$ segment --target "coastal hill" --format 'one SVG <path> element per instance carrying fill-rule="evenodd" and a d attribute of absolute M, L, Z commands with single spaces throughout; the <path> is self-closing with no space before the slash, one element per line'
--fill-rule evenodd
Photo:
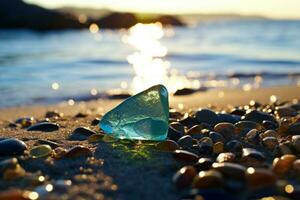
<path fill-rule="evenodd" d="M 72 9 L 67 10 L 61 9 L 54 10 L 43 8 L 39 6 L 25 3 L 21 0 L 1 0 L 0 3 L 0 29 L 22 28 L 26 29 L 39 30 L 49 30 L 72 29 L 77 29 L 88 28 L 90 24 L 95 23 L 99 25 L 100 27 L 105 28 L 117 29 L 122 28 L 128 28 L 132 26 L 141 21 L 139 21 L 135 14 L 131 13 L 122 13 L 105 11 L 99 10 L 95 10 L 93 15 L 86 15 L 86 20 L 83 21 L 79 20 L 79 16 L 83 14 L 84 16 L 84 12 L 80 12 L 80 10 Z M 182 26 L 185 24 L 173 16 L 167 16 L 163 15 L 163 16 L 154 17 L 147 20 L 150 22 L 160 22 L 164 25 Z M 94 13 L 100 13 L 97 15 Z"/>
<path fill-rule="evenodd" d="M 84 24 L 79 23 L 77 19 L 72 15 L 66 13 L 62 13 L 54 10 L 49 10 L 35 5 L 27 4 L 20 0 L 0 0 L 0 28 L 25 28 L 39 30 L 67 29 L 70 28 L 78 29 L 79 28 L 84 28 Z"/>
<path fill-rule="evenodd" d="M 244 16 L 233 14 L 194 14 L 168 15 L 137 13 L 131 13 L 113 12 L 109 10 L 101 9 L 79 8 L 68 7 L 56 9 L 48 9 L 35 5 L 26 3 L 21 0 L 0 0 L 0 29 L 12 29 L 19 28 L 37 30 L 51 30 L 74 29 L 79 29 L 88 28 L 94 22 L 102 28 L 114 29 L 129 28 L 137 23 L 148 23 L 159 22 L 165 26 L 169 25 L 174 26 L 184 26 L 187 22 L 198 23 L 204 21 L 224 19 L 236 19 L 263 18 L 258 16 Z"/>

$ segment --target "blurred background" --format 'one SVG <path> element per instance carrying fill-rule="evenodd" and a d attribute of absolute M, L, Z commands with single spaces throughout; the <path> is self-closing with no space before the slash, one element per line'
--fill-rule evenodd
<path fill-rule="evenodd" d="M 63 101 L 73 104 L 79 101 L 100 98 L 123 98 L 159 83 L 166 85 L 172 94 L 184 94 L 218 88 L 240 88 L 246 91 L 261 87 L 268 87 L 284 85 L 300 85 L 300 5 L 300 0 L 212 0 L 208 1 L 200 0 L 142 0 L 53 0 L 49 1 L 41 0 L 0 0 L 0 107 L 23 105 L 56 103 Z"/>

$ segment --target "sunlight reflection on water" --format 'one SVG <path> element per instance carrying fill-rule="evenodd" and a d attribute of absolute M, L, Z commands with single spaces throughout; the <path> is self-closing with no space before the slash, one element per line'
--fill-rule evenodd
<path fill-rule="evenodd" d="M 186 76 L 182 75 L 176 70 L 171 68 L 171 64 L 165 57 L 168 51 L 166 47 L 162 45 L 160 41 L 166 34 L 165 30 L 160 23 L 144 24 L 139 23 L 129 29 L 128 34 L 122 38 L 123 42 L 130 45 L 134 47 L 137 51 L 127 57 L 127 61 L 131 64 L 134 70 L 135 74 L 131 84 L 131 92 L 135 94 L 143 90 L 156 84 L 161 84 L 165 85 L 168 89 L 170 93 L 176 92 L 176 90 L 184 88 L 199 88 L 201 83 L 197 80 L 189 80 Z"/>

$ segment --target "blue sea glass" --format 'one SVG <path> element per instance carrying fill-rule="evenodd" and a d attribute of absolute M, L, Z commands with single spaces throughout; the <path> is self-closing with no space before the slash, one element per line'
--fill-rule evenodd
<path fill-rule="evenodd" d="M 145 140 L 161 141 L 166 139 L 168 130 L 169 112 L 168 92 L 166 88 L 162 85 L 156 85 L 131 97 L 122 102 L 122 103 L 104 115 L 99 124 L 100 128 L 106 133 L 114 137 L 122 139 Z"/>

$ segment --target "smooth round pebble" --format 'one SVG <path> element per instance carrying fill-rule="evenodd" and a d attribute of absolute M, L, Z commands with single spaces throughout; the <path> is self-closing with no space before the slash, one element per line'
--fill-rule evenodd
<path fill-rule="evenodd" d="M 51 146 L 47 145 L 39 145 L 34 147 L 30 150 L 29 155 L 33 158 L 41 158 L 50 156 L 52 154 L 52 150 Z"/>
<path fill-rule="evenodd" d="M 94 131 L 93 131 L 90 129 L 86 127 L 79 127 L 74 130 L 73 131 L 69 137 L 68 139 L 70 140 L 74 140 L 81 141 L 85 140 L 90 136 L 96 134 L 98 134 Z"/>
<path fill-rule="evenodd" d="M 215 188 L 222 187 L 223 185 L 223 179 L 222 175 L 219 171 L 215 170 L 211 170 L 198 172 L 200 173 L 196 176 L 195 177 L 192 184 L 193 187 L 199 189 Z"/>
<path fill-rule="evenodd" d="M 18 155 L 22 155 L 27 148 L 27 145 L 22 141 L 18 139 L 14 138 L 9 138 L 0 141 L 0 156 L 9 156 Z"/>
<path fill-rule="evenodd" d="M 197 173 L 196 169 L 192 166 L 185 166 L 178 170 L 173 177 L 173 182 L 174 182 L 178 190 L 184 189 L 190 186 L 194 178 L 197 174 Z"/>
<path fill-rule="evenodd" d="M 180 148 L 178 144 L 175 141 L 171 140 L 165 140 L 167 141 L 163 141 L 156 144 L 156 149 L 160 150 L 161 151 L 168 152 L 172 152 Z"/>
<path fill-rule="evenodd" d="M 175 150 L 173 154 L 174 157 L 179 160 L 189 162 L 196 162 L 198 159 L 198 155 L 195 154 L 191 152 L 184 150 Z"/>
<path fill-rule="evenodd" d="M 59 125 L 57 123 L 45 122 L 41 122 L 43 123 L 39 123 L 32 126 L 28 127 L 27 131 L 37 131 L 48 132 L 57 131 L 59 129 Z"/>
<path fill-rule="evenodd" d="M 298 158 L 297 157 L 291 154 L 287 155 L 285 155 L 279 158 L 275 158 L 273 161 L 273 172 L 279 176 L 283 176 L 284 175 L 290 170 L 293 165 L 294 161 Z"/>
<path fill-rule="evenodd" d="M 198 122 L 199 123 L 205 123 L 213 125 L 217 124 L 219 121 L 218 115 L 213 111 L 209 109 L 199 109 L 196 113 L 195 115 Z"/>

